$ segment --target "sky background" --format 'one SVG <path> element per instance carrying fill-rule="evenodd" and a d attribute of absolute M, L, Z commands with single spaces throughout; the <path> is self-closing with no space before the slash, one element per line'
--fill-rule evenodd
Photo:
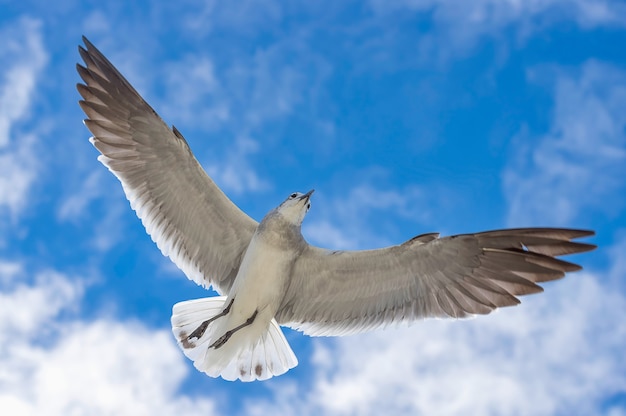
<path fill-rule="evenodd" d="M 626 415 L 626 3 L 608 0 L 435 0 L 305 1 L 51 2 L 0 0 L 0 387 L 0 413 L 10 415 L 346 414 L 503 415 Z M 292 192 L 317 189 L 302 231 L 310 243 L 340 249 L 374 248 L 402 242 L 418 234 L 438 231 L 445 235 L 519 226 L 562 226 L 593 229 L 598 250 L 569 258 L 586 269 L 545 285 L 546 293 L 524 298 L 522 305 L 466 321 L 433 320 L 345 338 L 312 338 L 284 329 L 301 364 L 284 375 L 262 383 L 225 382 L 197 372 L 176 345 L 168 324 L 173 303 L 210 294 L 185 277 L 152 243 L 126 200 L 118 181 L 97 160 L 78 103 L 77 47 L 84 33 L 121 71 L 168 124 L 174 124 L 184 134 L 199 161 L 233 201 L 257 220 Z"/>

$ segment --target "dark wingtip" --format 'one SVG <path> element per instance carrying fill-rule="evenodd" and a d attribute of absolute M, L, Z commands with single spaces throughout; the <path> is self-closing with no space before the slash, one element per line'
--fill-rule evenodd
<path fill-rule="evenodd" d="M 82 35 L 82 39 L 83 43 L 87 46 L 87 48 L 93 47 L 93 45 L 88 39 L 85 35 Z"/>
<path fill-rule="evenodd" d="M 592 251 L 596 249 L 597 247 L 598 246 L 594 244 L 582 243 L 576 242 L 577 245 L 580 253 L 585 252 Z"/>

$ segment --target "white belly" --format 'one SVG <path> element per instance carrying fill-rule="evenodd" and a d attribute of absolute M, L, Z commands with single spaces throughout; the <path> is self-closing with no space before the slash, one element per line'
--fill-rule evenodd
<path fill-rule="evenodd" d="M 234 300 L 228 315 L 228 319 L 224 320 L 224 331 L 242 324 L 255 315 L 253 327 L 248 331 L 250 336 L 255 336 L 254 332 L 262 333 L 266 331 L 282 300 L 286 286 L 290 265 L 293 260 L 285 251 L 264 242 L 264 240 L 255 235 L 252 240 L 247 250 L 226 302 L 226 306 Z"/>

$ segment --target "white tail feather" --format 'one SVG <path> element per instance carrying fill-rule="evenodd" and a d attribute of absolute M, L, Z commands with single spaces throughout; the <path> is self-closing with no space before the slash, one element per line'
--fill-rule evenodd
<path fill-rule="evenodd" d="M 221 377 L 227 380 L 234 380 L 239 379 L 243 381 L 265 380 L 282 374 L 297 365 L 297 360 L 295 356 L 276 321 L 272 319 L 268 328 L 260 336 L 246 337 L 246 327 L 239 331 L 225 344 L 219 348 L 209 348 L 212 342 L 223 334 L 215 332 L 221 327 L 219 318 L 209 324 L 201 336 L 189 338 L 204 322 L 222 313 L 226 299 L 225 296 L 214 297 L 192 300 L 178 303 L 174 306 L 171 320 L 173 332 L 184 354 L 193 361 L 196 368 L 213 377 Z"/>

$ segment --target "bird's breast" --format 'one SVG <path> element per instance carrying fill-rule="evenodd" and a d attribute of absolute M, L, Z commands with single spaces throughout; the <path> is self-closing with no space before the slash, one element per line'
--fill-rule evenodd
<path fill-rule="evenodd" d="M 281 302 L 286 288 L 289 275 L 295 256 L 281 248 L 268 242 L 255 234 L 245 254 L 231 291 L 228 296 L 235 299 L 233 307 L 243 314 L 266 310 L 273 316 Z"/>

